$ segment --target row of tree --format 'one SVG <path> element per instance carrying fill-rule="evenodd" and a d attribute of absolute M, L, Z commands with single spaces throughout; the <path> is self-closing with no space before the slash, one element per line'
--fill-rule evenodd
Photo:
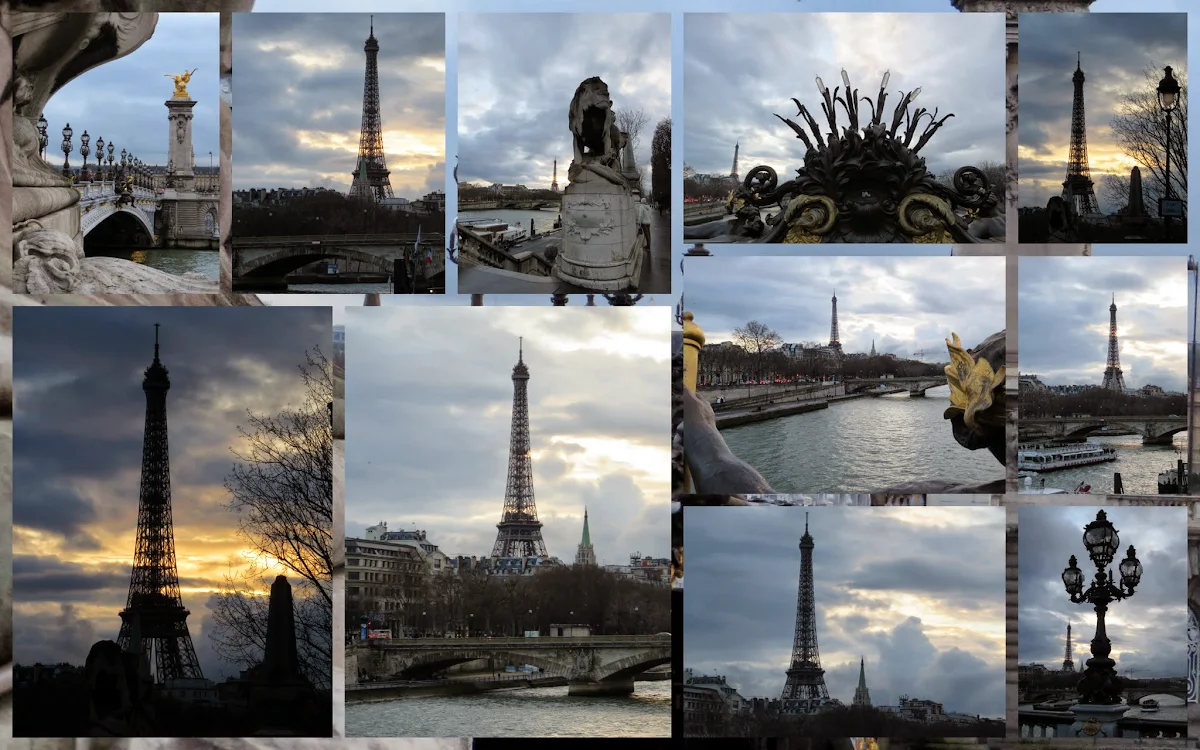
<path fill-rule="evenodd" d="M 1138 416 L 1182 416 L 1186 414 L 1186 396 L 1182 394 L 1154 396 L 1144 396 L 1116 392 L 1097 387 L 1083 389 L 1070 393 L 1057 393 L 1043 388 L 1021 387 L 1019 391 L 1019 412 L 1022 418 L 1043 418 L 1088 416 L 1097 417 Z"/>
<path fill-rule="evenodd" d="M 798 377 L 818 379 L 833 377 L 876 378 L 888 375 L 894 377 L 910 377 L 943 374 L 943 366 L 885 355 L 869 356 L 836 356 L 817 342 L 810 341 L 800 342 L 798 356 L 781 349 L 782 337 L 768 326 L 755 319 L 733 330 L 734 345 L 706 345 L 701 349 L 698 365 L 698 379 L 701 384 L 731 383 L 748 380 L 753 381 L 787 379 Z"/>
<path fill-rule="evenodd" d="M 670 631 L 670 587 L 632 581 L 596 566 L 555 566 L 529 575 L 492 575 L 483 570 L 463 570 L 458 573 L 422 574 L 418 580 L 383 584 L 386 599 L 403 602 L 399 613 L 385 614 L 388 627 L 398 625 L 404 633 L 393 633 L 394 638 L 409 633 L 428 636 L 469 635 L 516 636 L 533 629 L 546 634 L 551 624 L 578 624 L 590 626 L 592 633 L 609 635 L 648 634 Z M 348 599 L 347 628 L 356 629 L 366 620 L 377 617 L 379 613 L 364 611 Z"/>
<path fill-rule="evenodd" d="M 905 719 L 894 713 L 882 711 L 873 707 L 851 706 L 835 706 L 811 715 L 793 717 L 787 716 L 772 716 L 760 713 L 715 716 L 685 725 L 686 736 L 795 737 L 831 738 L 853 736 L 923 738 L 946 737 L 1003 737 L 1006 733 L 1004 720 L 979 719 L 970 723 L 956 723 L 945 721 L 923 722 Z"/>
<path fill-rule="evenodd" d="M 235 205 L 233 211 L 233 237 L 365 234 L 416 234 L 420 228 L 427 233 L 441 233 L 445 229 L 445 213 L 420 214 L 382 206 L 369 199 L 353 198 L 332 191 L 312 192 L 280 204 L 253 206 L 243 204 Z"/>

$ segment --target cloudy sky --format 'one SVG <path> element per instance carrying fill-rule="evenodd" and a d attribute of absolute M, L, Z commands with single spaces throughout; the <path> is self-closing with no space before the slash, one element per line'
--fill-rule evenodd
<path fill-rule="evenodd" d="M 1133 669 L 1137 678 L 1187 676 L 1186 610 L 1187 565 L 1186 508 L 1110 507 L 1104 509 L 1119 534 L 1120 546 L 1111 569 L 1119 578 L 1118 564 L 1132 544 L 1145 571 L 1132 599 L 1110 605 L 1104 622 L 1113 647 L 1112 658 L 1117 661 L 1117 670 L 1123 675 L 1127 669 Z M 1077 557 L 1087 588 L 1096 571 L 1082 542 L 1083 527 L 1096 518 L 1097 507 L 1025 506 L 1019 509 L 1018 563 L 1019 575 L 1019 660 L 1022 664 L 1040 662 L 1053 669 L 1060 668 L 1064 653 L 1066 623 L 1072 622 L 1076 670 L 1082 670 L 1097 623 L 1092 605 L 1071 603 L 1060 578 L 1071 554 Z"/>
<path fill-rule="evenodd" d="M 1046 384 L 1102 384 L 1108 355 L 1109 309 L 1115 293 L 1120 361 L 1126 387 L 1138 388 L 1151 383 L 1172 391 L 1183 391 L 1186 386 L 1188 286 L 1185 258 L 1111 258 L 1021 257 L 1018 272 L 1018 310 L 1021 373 L 1039 375 Z"/>
<path fill-rule="evenodd" d="M 132 307 L 91 308 L 27 307 L 16 313 L 14 332 L 14 598 L 15 660 L 25 664 L 36 662 L 83 664 L 93 642 L 117 637 L 128 590 L 135 546 L 145 411 L 142 378 L 153 359 L 154 323 L 161 323 L 161 361 L 169 371 L 168 413 L 175 548 L 184 605 L 192 612 L 187 624 L 205 676 L 215 679 L 237 674 L 237 666 L 220 661 L 209 643 L 214 595 L 227 573 L 245 568 L 251 553 L 238 534 L 236 519 L 223 506 L 229 497 L 222 484 L 235 462 L 230 447 L 242 445 L 237 426 L 247 424 L 246 410 L 269 415 L 303 404 L 304 392 L 298 369 L 313 346 L 331 352 L 330 314 L 327 309 Z"/>
<path fill-rule="evenodd" d="M 81 166 L 80 137 L 86 129 L 92 142 L 88 163 L 95 167 L 98 138 L 115 143 L 114 163 L 119 163 L 121 149 L 129 150 L 146 164 L 166 166 L 169 131 L 165 102 L 173 96 L 174 84 L 165 74 L 178 74 L 197 69 L 186 89 L 196 102 L 191 123 L 196 167 L 209 166 L 208 152 L 212 152 L 214 167 L 219 159 L 219 13 L 160 13 L 152 38 L 128 55 L 95 68 L 72 80 L 52 97 L 44 109 L 48 132 L 47 162 L 62 166 L 61 129 L 69 122 L 73 131 L 70 165 Z"/>
<path fill-rule="evenodd" d="M 384 519 L 391 528 L 421 528 L 447 555 L 490 555 L 504 502 L 513 396 L 512 369 L 518 357 L 518 337 L 524 337 L 523 359 L 530 371 L 528 390 L 535 498 L 548 554 L 572 562 L 581 536 L 584 507 L 588 507 L 591 538 L 600 564 L 625 564 L 633 551 L 665 558 L 669 547 L 669 470 L 669 311 L 663 308 L 537 310 L 528 308 L 426 309 L 411 307 L 351 308 L 346 317 L 347 482 L 346 535 L 361 535 L 366 527 Z"/>
<path fill-rule="evenodd" d="M 1000 14 L 940 15 L 886 14 L 690 14 L 685 17 L 684 81 L 685 162 L 699 173 L 729 174 L 735 141 L 740 141 L 739 177 L 760 163 L 774 167 L 784 182 L 803 164 L 805 146 L 773 113 L 805 125 L 790 98 L 795 96 L 826 127 L 814 76 L 821 76 L 827 87 L 842 86 L 840 71 L 844 67 L 860 95 L 876 99 L 883 73 L 890 70 L 889 98 L 885 108 L 888 123 L 901 94 L 921 86 L 920 106 L 955 114 L 920 152 L 934 174 L 985 161 L 1004 163 L 1004 20 Z M 846 123 L 845 114 L 839 109 L 840 127 Z"/>
<path fill-rule="evenodd" d="M 566 171 L 574 153 L 568 122 L 568 109 L 579 83 L 597 75 L 607 84 L 615 111 L 642 110 L 647 121 L 635 147 L 635 159 L 645 175 L 649 175 L 651 141 L 656 123 L 670 115 L 671 93 L 670 15 L 664 14 L 541 13 L 537 14 L 470 14 L 459 17 L 458 104 L 459 181 L 479 183 L 524 184 L 531 188 L 550 188 L 555 158 L 559 162 L 560 186 L 566 186 Z"/>
<path fill-rule="evenodd" d="M 860 656 L 865 656 L 867 683 L 873 705 L 897 705 L 900 693 L 944 703 L 946 710 L 1001 717 L 1005 708 L 1004 511 L 999 508 L 866 508 L 844 507 L 740 509 L 693 507 L 685 509 L 684 534 L 690 561 L 684 615 L 684 665 L 697 671 L 724 675 L 745 696 L 779 697 L 793 646 L 800 561 L 799 540 L 804 531 L 806 511 L 814 543 L 813 562 L 819 650 L 830 695 L 849 705 L 857 684 Z"/>
<path fill-rule="evenodd" d="M 1085 78 L 1084 92 L 1089 166 L 1102 213 L 1111 213 L 1120 206 L 1107 205 L 1099 184 L 1104 174 L 1118 174 L 1127 178 L 1135 162 L 1121 151 L 1110 126 L 1123 95 L 1158 83 L 1163 65 L 1172 65 L 1185 81 L 1187 67 L 1187 26 L 1182 15 L 1169 18 L 1148 13 L 1100 14 L 1057 14 L 1025 14 L 1020 23 L 1020 59 L 1019 144 L 1020 206 L 1044 206 L 1051 196 L 1061 194 L 1069 156 L 1073 93 L 1072 79 L 1079 51 Z M 1145 68 L 1157 68 L 1153 81 L 1147 82 Z"/>
<path fill-rule="evenodd" d="M 234 14 L 234 58 L 236 107 L 234 111 L 234 188 L 323 186 L 348 192 L 357 157 L 362 118 L 365 63 L 364 45 L 371 28 L 368 15 L 344 13 Z M 445 23 L 443 14 L 376 14 L 373 31 L 380 47 L 378 55 L 379 90 L 384 151 L 394 195 L 414 199 L 445 186 Z"/>
<path fill-rule="evenodd" d="M 1005 327 L 1004 285 L 995 280 L 1003 277 L 1003 257 L 899 258 L 716 257 L 691 260 L 686 266 L 686 303 L 711 344 L 732 340 L 732 330 L 756 319 L 779 333 L 785 343 L 829 342 L 832 295 L 837 293 L 840 342 L 846 352 L 869 352 L 873 339 L 878 352 L 909 358 L 920 349 L 930 352 L 927 361 L 947 361 L 945 340 L 954 332 L 970 347 Z"/>

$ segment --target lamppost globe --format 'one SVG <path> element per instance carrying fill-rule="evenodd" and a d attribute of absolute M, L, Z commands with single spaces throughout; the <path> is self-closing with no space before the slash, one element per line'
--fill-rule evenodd
<path fill-rule="evenodd" d="M 1108 520 L 1105 511 L 1100 510 L 1095 521 L 1090 522 L 1084 529 L 1083 544 L 1088 549 L 1089 555 L 1098 568 L 1104 569 L 1111 563 L 1119 545 L 1119 536 L 1116 530 Z"/>
<path fill-rule="evenodd" d="M 1072 555 L 1069 560 L 1069 566 L 1062 572 L 1062 579 L 1066 590 L 1071 597 L 1077 597 L 1082 591 L 1082 586 L 1083 576 L 1082 571 L 1078 568 L 1076 556 Z"/>
<path fill-rule="evenodd" d="M 99 175 L 99 180 L 103 181 L 103 171 L 105 148 L 105 140 L 100 136 L 97 140 L 97 149 L 96 150 Z"/>
<path fill-rule="evenodd" d="M 1181 89 L 1179 82 L 1174 78 L 1172 65 L 1164 67 L 1164 76 L 1160 81 L 1157 88 L 1158 99 L 1160 107 L 1164 112 L 1170 112 L 1174 111 L 1178 108 Z"/>
<path fill-rule="evenodd" d="M 1136 557 L 1135 549 L 1132 545 L 1128 548 L 1126 558 L 1122 560 L 1119 566 L 1122 587 L 1131 591 L 1135 589 L 1140 581 L 1143 570 L 1141 563 Z"/>
<path fill-rule="evenodd" d="M 69 164 L 69 154 L 72 148 L 71 139 L 73 131 L 68 123 L 62 130 L 63 139 L 61 145 L 61 149 L 64 154 L 63 176 L 70 178 L 71 174 Z"/>
<path fill-rule="evenodd" d="M 38 116 L 37 126 L 39 134 L 39 142 L 41 154 L 44 158 L 46 148 L 48 143 L 48 135 L 47 133 L 48 123 L 43 114 Z"/>

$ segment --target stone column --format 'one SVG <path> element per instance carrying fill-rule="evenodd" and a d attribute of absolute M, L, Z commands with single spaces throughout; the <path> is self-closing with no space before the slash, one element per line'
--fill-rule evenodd
<path fill-rule="evenodd" d="M 197 103 L 189 97 L 168 99 L 164 103 L 168 109 L 168 162 L 173 170 L 175 189 L 181 192 L 193 192 L 195 180 L 192 138 L 192 110 Z"/>
<path fill-rule="evenodd" d="M 1018 243 L 1018 135 L 1017 131 L 1018 115 L 1018 49 L 1017 44 L 1018 14 L 1041 12 L 1087 12 L 1094 0 L 951 0 L 951 4 L 958 10 L 964 12 L 1004 12 L 1006 17 L 1006 183 L 1005 187 L 1006 209 L 1006 239 L 1009 246 Z M 1091 255 L 1091 244 L 1024 244 L 1018 252 L 1022 255 Z M 986 251 L 986 245 L 955 245 L 953 255 L 992 254 Z M 1009 343 L 1015 353 L 1015 330 Z"/>

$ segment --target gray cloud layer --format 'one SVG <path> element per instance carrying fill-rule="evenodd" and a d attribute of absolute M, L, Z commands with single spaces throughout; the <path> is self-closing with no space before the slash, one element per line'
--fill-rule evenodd
<path fill-rule="evenodd" d="M 347 309 L 347 536 L 360 535 L 366 526 L 386 519 L 392 528 L 418 526 L 447 554 L 489 555 L 504 502 L 513 396 L 512 369 L 517 360 L 518 336 L 524 336 L 524 360 L 530 372 L 528 392 L 536 503 L 549 555 L 571 562 L 579 542 L 585 505 L 597 556 L 603 564 L 625 563 L 634 551 L 666 557 L 668 544 L 669 448 L 669 315 L 665 308 L 543 310 L 534 308 L 429 309 L 407 307 Z"/>
<path fill-rule="evenodd" d="M 804 146 L 773 113 L 797 120 L 793 96 L 810 109 L 825 127 L 814 77 L 820 76 L 829 88 L 843 86 L 839 72 L 844 67 L 861 96 L 876 97 L 883 73 L 890 69 L 888 119 L 902 92 L 923 88 L 917 105 L 955 114 L 921 152 L 934 174 L 985 161 L 1004 163 L 1004 22 L 1000 14 L 784 14 L 693 14 L 685 16 L 684 84 L 685 94 L 685 162 L 701 173 L 729 174 L 735 141 L 740 141 L 740 174 L 759 164 L 773 166 L 784 180 L 803 164 Z M 846 114 L 839 109 L 842 125 Z"/>
<path fill-rule="evenodd" d="M 807 512 L 815 546 L 813 555 L 818 641 L 829 694 L 849 705 L 858 679 L 860 653 L 865 656 L 868 687 L 874 705 L 896 705 L 901 693 L 944 703 L 947 710 L 999 717 L 1004 712 L 1004 513 L 999 508 L 850 508 L 842 507 L 737 509 L 685 508 L 685 544 L 690 562 L 685 606 L 685 667 L 725 675 L 745 696 L 779 697 L 793 646 L 800 559 L 798 545 Z"/>
<path fill-rule="evenodd" d="M 1117 565 L 1132 544 L 1144 569 L 1143 578 L 1131 599 L 1110 605 L 1105 621 L 1119 673 L 1134 669 L 1136 678 L 1181 677 L 1187 675 L 1186 608 L 1187 567 L 1186 508 L 1105 507 L 1108 518 L 1119 532 L 1121 545 L 1111 570 L 1119 577 Z M 1091 605 L 1070 603 L 1060 576 L 1074 554 L 1089 586 L 1096 571 L 1082 542 L 1083 527 L 1095 519 L 1098 508 L 1030 506 L 1019 508 L 1018 526 L 1019 656 L 1020 663 L 1041 662 L 1056 670 L 1063 660 L 1066 622 L 1072 622 L 1077 672 L 1089 655 L 1088 645 L 1095 632 L 1096 618 Z"/>
<path fill-rule="evenodd" d="M 568 107 L 580 82 L 595 75 L 607 82 L 615 110 L 641 110 L 648 118 L 634 157 L 648 178 L 652 135 L 657 122 L 671 114 L 670 14 L 541 13 L 537 14 L 472 14 L 460 16 L 458 62 L 460 180 L 481 183 L 525 184 L 528 188 L 549 189 L 555 158 L 559 164 L 559 187 L 566 186 L 566 172 L 574 153 L 568 122 Z"/>
<path fill-rule="evenodd" d="M 237 106 L 234 111 L 234 188 L 323 186 L 347 191 L 354 171 L 363 111 L 365 56 L 363 49 L 371 21 L 366 15 L 341 13 L 234 14 L 234 63 Z M 394 194 L 412 199 L 445 186 L 445 23 L 443 14 L 385 14 L 375 15 L 374 34 L 379 43 L 378 62 L 380 109 L 384 146 Z"/>
<path fill-rule="evenodd" d="M 1186 385 L 1187 283 L 1185 258 L 1042 258 L 1022 257 L 1019 262 L 1018 293 L 1021 372 L 1040 375 L 1049 384 L 1101 384 L 1108 354 L 1109 308 L 1115 293 L 1121 366 L 1127 387 L 1155 384 L 1169 390 L 1183 391 Z"/>
<path fill-rule="evenodd" d="M 955 331 L 969 347 L 1005 327 L 1001 258 L 800 258 L 717 257 L 690 260 L 686 266 L 686 305 L 713 344 L 728 339 L 731 330 L 755 318 L 773 328 L 789 343 L 805 341 L 827 342 L 830 334 L 831 296 L 837 291 L 840 339 L 846 352 L 868 352 L 873 339 L 877 350 L 908 358 L 919 349 L 933 352 L 932 361 L 947 360 L 945 340 Z"/>

